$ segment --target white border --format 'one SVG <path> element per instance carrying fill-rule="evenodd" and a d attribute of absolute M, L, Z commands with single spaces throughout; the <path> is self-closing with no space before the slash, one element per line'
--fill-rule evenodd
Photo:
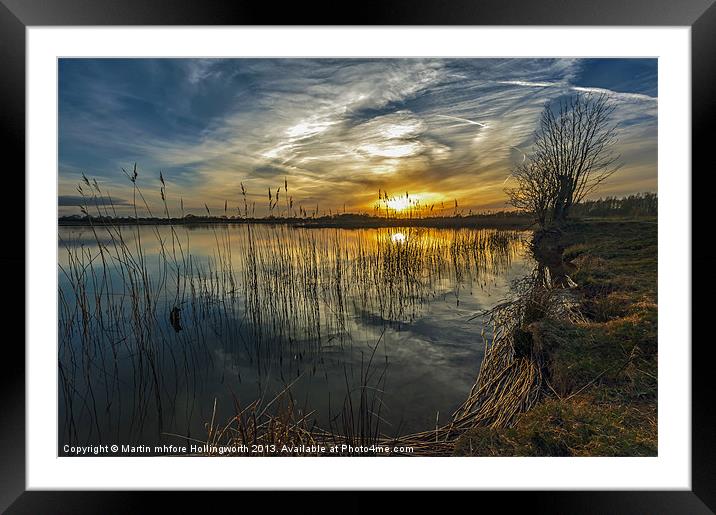
<path fill-rule="evenodd" d="M 690 109 L 690 28 L 500 28 L 224 28 L 62 28 L 32 27 L 27 30 L 27 324 L 27 489 L 110 489 L 341 488 L 578 489 L 690 489 L 690 339 Z M 56 292 L 57 56 L 326 56 L 520 56 L 659 57 L 659 205 L 659 458 L 224 458 L 57 458 L 57 409 L 56 326 Z"/>

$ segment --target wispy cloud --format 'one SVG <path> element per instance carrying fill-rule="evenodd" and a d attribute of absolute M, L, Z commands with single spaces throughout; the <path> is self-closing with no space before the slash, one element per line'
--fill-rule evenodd
<path fill-rule="evenodd" d="M 624 193 L 656 187 L 656 131 L 657 99 L 645 93 L 655 88 L 656 61 L 633 61 L 641 69 L 639 82 L 624 76 L 613 77 L 614 87 L 630 86 L 620 92 L 609 88 L 609 78 L 594 84 L 582 82 L 587 64 L 576 59 L 303 59 L 143 60 L 62 60 L 60 68 L 60 193 L 69 199 L 81 171 L 98 178 L 103 186 L 120 195 L 127 185 L 120 169 L 137 162 L 150 199 L 156 198 L 158 171 L 164 173 L 170 198 L 183 198 L 187 209 L 238 201 L 241 182 L 256 200 L 287 178 L 296 201 L 336 208 L 346 202 L 353 208 L 369 208 L 377 190 L 420 192 L 444 199 L 459 198 L 461 204 L 475 209 L 504 207 L 503 185 L 512 165 L 523 160 L 544 103 L 566 94 L 606 93 L 616 101 L 615 117 L 620 123 L 620 147 L 624 162 L 617 190 Z"/>
<path fill-rule="evenodd" d="M 498 81 L 499 84 L 530 87 L 563 87 L 565 83 L 547 82 L 535 82 L 515 80 L 511 80 L 509 81 Z"/>
<path fill-rule="evenodd" d="M 642 94 L 618 92 L 602 88 L 572 87 L 571 89 L 578 92 L 585 93 L 604 94 L 614 99 L 626 101 L 637 101 L 656 102 L 658 98 Z"/>

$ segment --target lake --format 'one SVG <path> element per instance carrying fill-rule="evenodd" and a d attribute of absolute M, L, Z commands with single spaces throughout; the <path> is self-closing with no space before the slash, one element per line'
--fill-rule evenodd
<path fill-rule="evenodd" d="M 325 429 L 363 423 L 353 418 L 362 399 L 384 435 L 393 436 L 428 430 L 449 421 L 452 413 L 465 399 L 479 371 L 484 347 L 481 311 L 491 308 L 508 294 L 511 281 L 529 273 L 533 265 L 527 251 L 528 232 L 478 229 L 387 228 L 379 229 L 323 229 L 264 224 L 219 224 L 204 226 L 59 227 L 59 346 L 59 444 L 149 444 L 206 441 L 208 423 L 222 427 L 235 414 L 257 400 L 265 410 L 291 406 L 300 416 Z"/>

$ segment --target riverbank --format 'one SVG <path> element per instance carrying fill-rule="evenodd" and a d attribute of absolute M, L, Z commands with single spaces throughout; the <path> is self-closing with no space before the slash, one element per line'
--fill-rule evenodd
<path fill-rule="evenodd" d="M 574 221 L 566 227 L 563 235 L 564 257 L 571 277 L 578 285 L 573 291 L 584 319 L 578 322 L 544 319 L 529 325 L 527 329 L 542 353 L 546 390 L 542 400 L 532 409 L 522 415 L 513 427 L 506 429 L 480 427 L 470 430 L 458 439 L 453 454 L 467 456 L 657 456 L 657 229 L 656 220 L 594 220 Z"/>

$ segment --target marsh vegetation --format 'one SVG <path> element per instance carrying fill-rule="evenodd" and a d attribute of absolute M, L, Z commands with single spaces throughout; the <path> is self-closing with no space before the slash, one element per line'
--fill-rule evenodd
<path fill-rule="evenodd" d="M 320 431 L 341 437 L 392 437 L 427 430 L 448 420 L 473 383 L 484 351 L 474 313 L 490 308 L 530 266 L 525 251 L 527 232 L 486 229 L 385 228 L 369 229 L 304 228 L 281 224 L 162 226 L 105 224 L 60 228 L 59 303 L 60 439 L 71 443 L 206 441 L 208 427 L 237 413 L 251 414 L 252 420 L 289 412 L 310 434 Z"/>

